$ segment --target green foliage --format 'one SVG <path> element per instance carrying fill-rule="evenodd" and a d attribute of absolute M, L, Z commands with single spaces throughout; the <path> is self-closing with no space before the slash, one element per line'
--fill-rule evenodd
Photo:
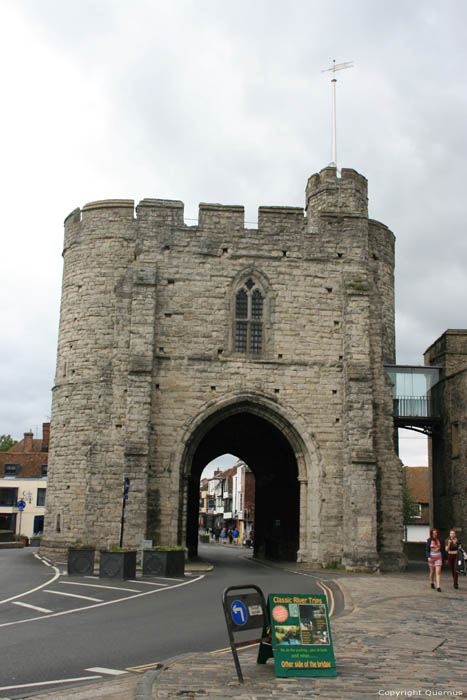
<path fill-rule="evenodd" d="M 151 548 L 150 547 L 146 548 L 145 546 L 144 551 L 184 551 L 184 547 L 180 546 L 172 546 L 158 545 L 160 546 L 155 546 Z"/>
<path fill-rule="evenodd" d="M 364 283 L 360 280 L 356 278 L 351 285 L 351 287 L 357 291 L 368 291 L 368 285 Z"/>
<path fill-rule="evenodd" d="M 404 525 L 410 524 L 412 523 L 412 519 L 417 513 L 417 503 L 413 499 L 409 488 L 407 482 L 406 473 L 403 469 L 403 521 Z"/>
<path fill-rule="evenodd" d="M 129 547 L 111 546 L 103 550 L 99 550 L 102 552 L 131 552 L 136 551 L 135 548 Z"/>
<path fill-rule="evenodd" d="M 337 561 L 332 561 L 327 563 L 322 566 L 322 568 L 333 570 L 342 569 L 344 568 L 340 560 L 335 560 Z"/>
<path fill-rule="evenodd" d="M 96 548 L 94 544 L 84 543 L 78 542 L 76 543 L 75 543 L 69 547 L 69 550 L 93 550 L 93 552 Z"/>
<path fill-rule="evenodd" d="M 0 451 L 6 451 L 8 450 L 16 444 L 16 441 L 10 436 L 12 435 L 0 435 Z"/>

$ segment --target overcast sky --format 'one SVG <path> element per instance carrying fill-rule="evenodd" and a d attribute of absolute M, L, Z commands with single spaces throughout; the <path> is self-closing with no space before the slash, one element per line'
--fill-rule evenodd
<path fill-rule="evenodd" d="M 447 328 L 466 328 L 467 265 L 465 223 L 467 93 L 465 88 L 467 7 L 465 0 L 390 0 L 235 0 L 0 0 L 0 52 L 2 69 L 1 150 L 2 243 L 0 289 L 3 329 L 0 347 L 0 431 L 19 439 L 26 429 L 38 430 L 49 417 L 55 366 L 62 263 L 63 219 L 75 208 L 95 199 L 152 197 L 184 200 L 187 223 L 196 223 L 199 201 L 245 204 L 247 222 L 256 222 L 258 205 L 303 205 L 306 179 L 331 161 L 331 75 L 320 71 L 336 63 L 354 60 L 354 68 L 338 73 L 338 167 L 352 167 L 369 178 L 369 216 L 385 223 L 396 234 L 397 362 L 422 365 L 424 350 Z"/>

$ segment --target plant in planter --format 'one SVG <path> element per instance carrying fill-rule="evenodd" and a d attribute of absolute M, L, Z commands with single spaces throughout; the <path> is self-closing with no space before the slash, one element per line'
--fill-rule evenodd
<path fill-rule="evenodd" d="M 76 543 L 68 549 L 68 556 L 67 565 L 68 575 L 93 575 L 94 571 L 95 550 L 95 546 L 91 544 Z"/>
<path fill-rule="evenodd" d="M 122 580 L 135 577 L 136 573 L 136 550 L 129 548 L 123 548 L 115 546 L 100 551 L 100 560 L 99 577 L 104 578 L 117 578 Z"/>
<path fill-rule="evenodd" d="M 155 547 L 144 549 L 143 556 L 143 575 L 161 576 L 170 578 L 173 577 L 184 576 L 185 551 L 183 547 L 179 546 L 155 546 Z"/>

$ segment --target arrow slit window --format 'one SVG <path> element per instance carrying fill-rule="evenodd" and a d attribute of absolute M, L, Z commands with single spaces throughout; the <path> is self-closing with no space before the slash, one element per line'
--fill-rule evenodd
<path fill-rule="evenodd" d="M 264 321 L 263 317 L 264 299 L 264 295 L 252 278 L 248 278 L 241 287 L 236 291 L 235 300 L 235 322 L 234 324 L 235 352 L 241 353 L 258 355 L 263 352 L 264 338 Z"/>

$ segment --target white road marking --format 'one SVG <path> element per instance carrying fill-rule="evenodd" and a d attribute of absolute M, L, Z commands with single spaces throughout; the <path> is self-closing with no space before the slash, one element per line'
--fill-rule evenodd
<path fill-rule="evenodd" d="M 135 583 L 148 585 L 155 586 L 166 587 L 169 585 L 168 584 L 149 581 L 137 580 L 132 580 L 128 581 L 131 583 Z"/>
<path fill-rule="evenodd" d="M 58 680 L 41 682 L 7 686 L 0 687 L 0 691 L 7 690 L 13 690 L 17 689 L 28 688 L 37 686 L 54 685 L 66 683 L 82 681 L 89 680 L 94 680 L 103 677 L 94 675 L 95 676 L 90 676 L 75 678 L 70 678 Z"/>
<path fill-rule="evenodd" d="M 119 670 L 102 667 L 94 667 L 90 668 L 86 668 L 85 671 L 93 672 L 101 674 L 113 675 L 117 676 L 118 675 L 124 675 L 128 673 L 127 671 L 123 670 Z"/>
<path fill-rule="evenodd" d="M 50 594 L 60 595 L 59 596 L 78 598 L 95 602 L 102 602 L 102 599 L 75 594 L 62 592 L 63 591 L 48 590 L 43 591 Z"/>
<path fill-rule="evenodd" d="M 30 594 L 48 585 L 51 585 L 60 575 L 59 569 L 53 566 L 43 559 L 38 554 L 34 553 L 34 556 L 47 566 L 54 569 L 55 574 L 53 578 L 42 584 L 21 594 L 18 594 L 4 600 L 0 601 L 0 604 L 3 604 L 12 601 Z"/>
<path fill-rule="evenodd" d="M 20 606 L 40 612 L 47 613 L 52 613 L 53 611 L 48 609 L 33 605 L 19 601 L 12 601 L 12 604 Z"/>
<path fill-rule="evenodd" d="M 113 600 L 99 603 L 70 610 L 62 611 L 39 617 L 31 618 L 24 620 L 19 620 L 0 624 L 0 628 L 27 623 L 29 623 L 40 620 L 42 621 L 46 619 L 71 614 L 77 612 L 83 613 L 82 612 L 100 607 L 102 607 L 128 601 L 132 601 L 138 598 L 172 590 L 176 588 L 191 584 L 204 579 L 205 575 L 204 574 L 197 577 L 176 585 L 163 588 L 159 588 Z"/>
<path fill-rule="evenodd" d="M 83 586 L 95 588 L 99 588 L 123 591 L 130 592 L 138 593 L 141 592 L 137 589 L 126 588 L 113 586 L 108 586 L 100 584 L 93 584 L 77 582 L 61 581 L 61 585 L 68 585 Z"/>
<path fill-rule="evenodd" d="M 169 581 L 169 582 L 174 581 L 178 581 L 180 582 L 185 580 L 183 579 L 169 577 L 165 577 L 154 575 L 154 579 L 155 578 L 165 581 Z"/>

